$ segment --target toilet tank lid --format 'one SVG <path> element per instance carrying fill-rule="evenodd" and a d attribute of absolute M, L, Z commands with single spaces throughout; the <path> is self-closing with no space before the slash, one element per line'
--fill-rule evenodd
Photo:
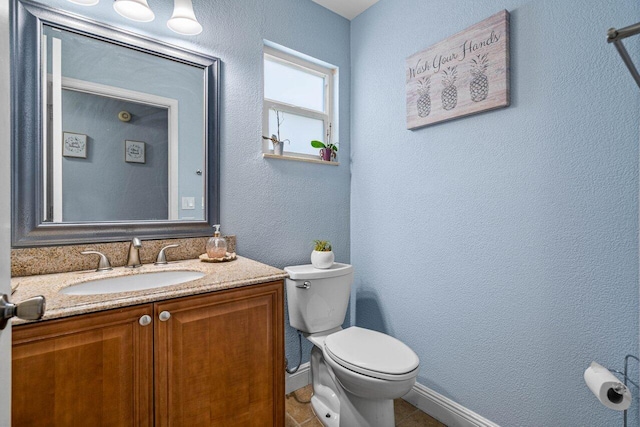
<path fill-rule="evenodd" d="M 306 265 L 290 266 L 283 268 L 288 273 L 290 278 L 295 280 L 318 279 L 336 277 L 346 275 L 353 272 L 353 268 L 350 264 L 334 263 L 329 269 L 317 269 L 310 264 Z"/>

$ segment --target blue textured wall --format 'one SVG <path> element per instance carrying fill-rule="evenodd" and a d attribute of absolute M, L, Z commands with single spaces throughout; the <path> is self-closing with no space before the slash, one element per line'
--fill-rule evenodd
<path fill-rule="evenodd" d="M 223 234 L 237 234 L 239 254 L 278 267 L 308 263 L 313 239 L 324 239 L 332 242 L 337 261 L 349 262 L 349 211 L 350 197 L 349 144 L 350 72 L 349 21 L 338 16 L 310 1 L 292 0 L 193 0 L 195 13 L 205 30 L 196 37 L 180 36 L 167 29 L 166 22 L 172 14 L 173 0 L 148 0 L 157 17 L 150 23 L 135 23 L 121 17 L 112 9 L 112 0 L 104 0 L 94 7 L 79 6 L 64 0 L 48 0 L 43 3 L 217 57 L 222 60 L 221 121 L 221 220 Z M 339 167 L 262 158 L 262 46 L 265 39 L 298 51 L 339 67 L 340 110 L 340 128 L 337 140 L 340 144 Z M 286 333 L 287 356 L 297 362 L 297 339 L 287 320 Z M 306 344 L 304 353 L 307 360 L 309 348 Z"/>
<path fill-rule="evenodd" d="M 605 42 L 607 28 L 627 26 L 640 20 L 640 3 L 634 0 L 610 2 L 588 1 L 465 0 L 442 2 L 382 0 L 352 22 L 351 43 L 352 67 L 352 139 L 351 259 L 356 271 L 356 324 L 385 331 L 409 344 L 422 359 L 418 381 L 503 426 L 621 426 L 621 415 L 600 405 L 584 384 L 582 373 L 592 360 L 620 369 L 626 353 L 638 354 L 638 132 L 640 93 L 613 46 Z M 511 11 L 511 72 L 512 106 L 414 131 L 406 131 L 404 58 L 502 10 Z M 637 39 L 626 43 L 637 63 L 640 59 Z M 639 425 L 636 411 L 629 425 Z"/>

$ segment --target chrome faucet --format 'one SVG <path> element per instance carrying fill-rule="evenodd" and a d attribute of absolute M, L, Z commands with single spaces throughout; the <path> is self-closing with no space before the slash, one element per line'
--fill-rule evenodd
<path fill-rule="evenodd" d="M 130 268 L 134 268 L 142 266 L 140 259 L 139 254 L 139 249 L 142 245 L 141 241 L 138 237 L 134 237 L 131 242 L 128 253 L 127 263 L 126 267 Z"/>
<path fill-rule="evenodd" d="M 99 260 L 98 265 L 96 269 L 96 271 L 105 271 L 112 270 L 109 260 L 106 255 L 100 252 L 96 251 L 92 249 L 88 249 L 86 250 L 81 252 L 82 255 L 86 255 L 93 254 L 99 255 Z"/>

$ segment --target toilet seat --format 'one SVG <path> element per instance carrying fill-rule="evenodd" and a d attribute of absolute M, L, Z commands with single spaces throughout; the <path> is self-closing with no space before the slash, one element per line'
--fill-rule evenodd
<path fill-rule="evenodd" d="M 358 327 L 351 327 L 327 336 L 324 343 L 325 354 L 338 364 L 349 370 L 371 377 L 385 380 L 396 381 L 405 380 L 415 376 L 419 365 L 419 358 L 409 347 L 400 341 L 386 334 Z"/>

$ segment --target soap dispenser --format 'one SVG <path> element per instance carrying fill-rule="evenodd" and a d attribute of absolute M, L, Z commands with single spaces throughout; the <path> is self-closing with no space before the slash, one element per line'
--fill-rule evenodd
<path fill-rule="evenodd" d="M 225 239 L 220 236 L 220 224 L 212 226 L 215 228 L 214 236 L 209 239 L 206 245 L 206 250 L 208 258 L 225 258 L 227 251 L 227 244 Z"/>

